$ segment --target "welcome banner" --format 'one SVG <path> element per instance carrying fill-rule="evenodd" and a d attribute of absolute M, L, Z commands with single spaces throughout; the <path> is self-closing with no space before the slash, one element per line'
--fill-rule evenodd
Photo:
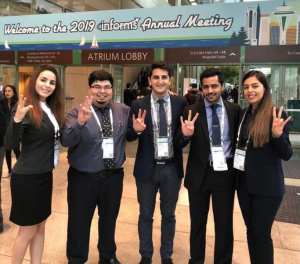
<path fill-rule="evenodd" d="M 57 14 L 0 17 L 0 51 L 31 50 L 60 50 L 93 49 L 132 49 L 165 48 L 222 46 L 242 46 L 249 45 L 253 46 L 266 45 L 295 45 L 300 44 L 300 1 L 280 1 L 251 2 L 174 7 L 103 11 Z"/>

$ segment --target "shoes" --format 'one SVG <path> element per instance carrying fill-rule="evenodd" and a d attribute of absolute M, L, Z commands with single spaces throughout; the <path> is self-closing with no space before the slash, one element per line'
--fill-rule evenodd
<path fill-rule="evenodd" d="M 110 261 L 101 260 L 100 259 L 99 264 L 121 264 L 117 259 L 116 257 L 109 260 Z"/>
<path fill-rule="evenodd" d="M 2 177 L 4 178 L 10 178 L 12 173 L 10 173 L 5 176 Z"/>
<path fill-rule="evenodd" d="M 147 257 L 142 257 L 141 262 L 140 260 L 139 264 L 151 264 L 152 263 L 152 259 Z"/>
<path fill-rule="evenodd" d="M 3 222 L 1 220 L 0 225 L 0 233 L 4 232 L 3 231 Z"/>
<path fill-rule="evenodd" d="M 161 263 L 164 264 L 173 264 L 173 260 L 171 259 L 162 259 Z"/>

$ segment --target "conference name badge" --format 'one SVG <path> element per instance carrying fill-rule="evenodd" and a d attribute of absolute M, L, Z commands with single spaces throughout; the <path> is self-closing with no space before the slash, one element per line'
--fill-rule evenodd
<path fill-rule="evenodd" d="M 102 144 L 103 154 L 103 158 L 106 159 L 110 159 L 114 157 L 114 145 L 113 138 L 104 138 Z"/>
<path fill-rule="evenodd" d="M 237 170 L 245 171 L 245 160 L 246 152 L 245 150 L 237 149 L 236 149 L 234 157 L 234 168 L 239 169 Z"/>
<path fill-rule="evenodd" d="M 224 171 L 228 170 L 228 168 L 225 157 L 224 155 L 222 146 L 213 146 L 211 147 L 211 151 L 213 162 L 213 169 L 216 171 Z"/>
<path fill-rule="evenodd" d="M 169 142 L 168 137 L 158 137 L 157 140 L 158 154 L 158 158 L 167 157 L 169 156 Z"/>

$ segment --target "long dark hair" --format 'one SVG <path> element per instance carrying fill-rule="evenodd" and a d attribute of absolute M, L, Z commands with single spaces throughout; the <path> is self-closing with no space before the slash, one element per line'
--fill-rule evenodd
<path fill-rule="evenodd" d="M 9 104 L 10 109 L 12 109 L 18 101 L 18 94 L 16 88 L 12 85 L 6 85 L 3 90 L 4 96 L 5 94 L 5 89 L 7 88 L 11 88 L 13 92 L 13 97 L 11 98 L 10 105 Z M 6 97 L 5 95 L 5 97 L 8 102 L 8 99 Z"/>
<path fill-rule="evenodd" d="M 265 89 L 264 94 L 262 99 L 257 107 L 257 111 L 256 116 L 250 123 L 248 129 L 249 129 L 249 133 L 253 139 L 253 143 L 254 147 L 262 147 L 264 144 L 269 142 L 270 130 L 270 123 L 272 115 L 272 109 L 274 105 L 272 101 L 271 90 L 266 76 L 262 72 L 258 71 L 249 71 L 243 78 L 242 83 L 244 84 L 245 80 L 251 77 L 255 76 L 259 82 L 263 85 L 264 89 Z"/>
<path fill-rule="evenodd" d="M 25 91 L 25 96 L 27 99 L 27 103 L 32 105 L 34 107 L 30 111 L 30 117 L 35 127 L 39 127 L 43 117 L 43 113 L 42 109 L 40 105 L 40 99 L 38 94 L 36 91 L 36 82 L 40 74 L 45 71 L 50 71 L 56 76 L 55 89 L 51 95 L 46 98 L 46 102 L 49 107 L 54 115 L 61 128 L 64 122 L 63 98 L 62 93 L 62 88 L 58 73 L 54 67 L 50 65 L 41 65 L 36 69 L 31 77 L 28 85 Z"/>

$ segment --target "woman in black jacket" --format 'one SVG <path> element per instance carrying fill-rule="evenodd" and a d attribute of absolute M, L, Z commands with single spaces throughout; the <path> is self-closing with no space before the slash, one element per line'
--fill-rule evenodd
<path fill-rule="evenodd" d="M 266 77 L 261 71 L 250 71 L 244 77 L 242 82 L 243 84 L 244 96 L 249 102 L 251 106 L 241 111 L 237 143 L 237 149 L 235 155 L 234 165 L 239 171 L 237 193 L 242 213 L 247 229 L 247 238 L 251 264 L 270 264 L 274 263 L 273 254 L 273 245 L 271 235 L 271 230 L 276 214 L 281 203 L 284 193 L 284 177 L 282 168 L 281 159 L 288 160 L 292 157 L 292 150 L 286 125 L 290 119 L 282 110 L 282 106 L 278 111 L 273 104 L 269 85 Z"/>
<path fill-rule="evenodd" d="M 5 136 L 4 143 L 7 149 L 15 149 L 21 140 L 22 148 L 21 153 L 12 171 L 11 182 L 11 188 L 12 204 L 10 216 L 10 221 L 20 226 L 13 248 L 11 263 L 17 264 L 21 264 L 28 247 L 30 247 L 30 253 L 31 263 L 41 263 L 45 236 L 45 227 L 46 221 L 51 213 L 52 190 L 53 186 L 52 171 L 57 162 L 56 158 L 59 154 L 57 151 L 57 143 L 60 127 L 62 127 L 64 120 L 62 89 L 57 72 L 53 66 L 47 65 L 42 65 L 36 69 L 31 77 L 28 85 L 25 90 L 25 98 L 21 94 L 17 108 L 13 108 L 9 125 Z"/>

